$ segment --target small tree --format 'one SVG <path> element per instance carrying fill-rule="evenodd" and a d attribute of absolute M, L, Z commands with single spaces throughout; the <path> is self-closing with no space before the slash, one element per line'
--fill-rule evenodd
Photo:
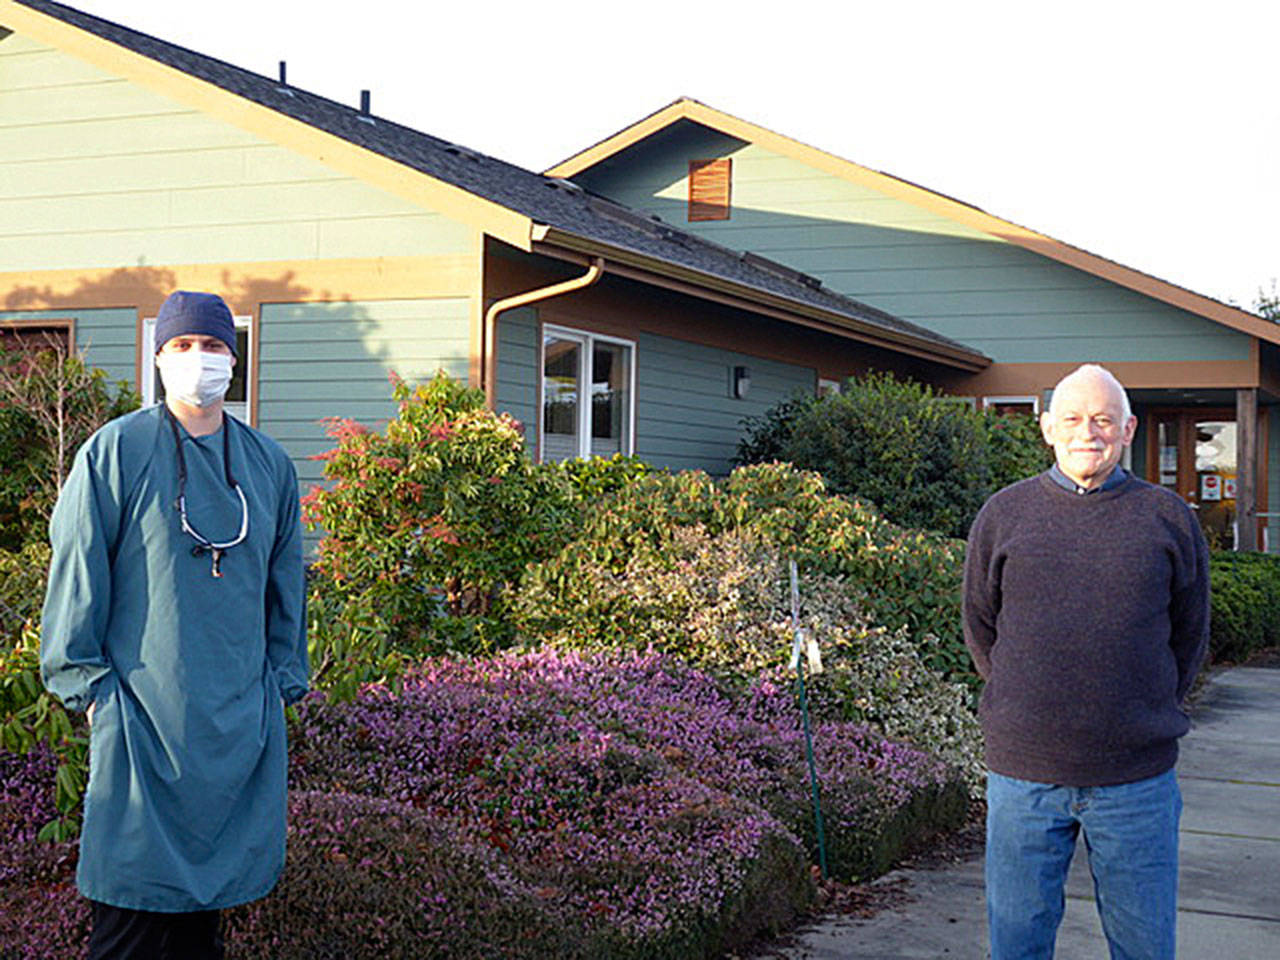
<path fill-rule="evenodd" d="M 1280 323 L 1280 291 L 1277 287 L 1277 280 L 1272 278 L 1269 292 L 1259 288 L 1258 295 L 1254 305 L 1255 312 L 1267 319 Z"/>
<path fill-rule="evenodd" d="M 27 339 L 16 337 L 4 348 L 0 348 L 0 449 L 6 466 L 0 486 L 0 548 L 17 549 L 24 543 L 46 538 L 48 519 L 77 449 L 102 424 L 139 406 L 138 394 L 123 380 L 112 385 L 104 371 L 88 366 L 84 351 L 73 348 L 60 336 L 43 332 Z"/>

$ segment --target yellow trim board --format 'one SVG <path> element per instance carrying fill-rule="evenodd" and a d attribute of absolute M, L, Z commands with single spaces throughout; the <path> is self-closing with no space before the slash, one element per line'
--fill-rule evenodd
<path fill-rule="evenodd" d="M 480 229 L 528 252 L 532 224 L 528 217 L 245 98 L 51 16 L 9 0 L 0 0 L 0 22 L 7 28 L 79 58 L 108 73 L 139 84 L 162 95 L 318 161 L 421 206 Z"/>
<path fill-rule="evenodd" d="M 235 313 L 252 314 L 262 302 L 319 302 L 476 296 L 476 271 L 471 254 L 450 256 L 196 264 L 0 273 L 0 311 L 114 308 L 135 308 L 153 313 L 174 289 L 193 289 L 220 293 Z"/>
<path fill-rule="evenodd" d="M 1261 339 L 1280 344 L 1280 326 L 1253 314 L 1128 267 L 992 215 L 977 208 L 883 173 L 875 171 L 684 97 L 545 171 L 548 176 L 570 178 L 681 120 L 688 120 L 800 161 L 822 171 L 914 205 L 1166 303 Z"/>

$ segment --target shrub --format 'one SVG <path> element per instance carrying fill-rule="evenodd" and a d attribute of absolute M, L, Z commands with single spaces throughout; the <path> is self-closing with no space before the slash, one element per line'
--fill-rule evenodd
<path fill-rule="evenodd" d="M 46 541 L 33 541 L 14 551 L 0 549 L 0 649 L 16 645 L 21 630 L 25 624 L 39 623 L 46 588 L 51 549 Z"/>
<path fill-rule="evenodd" d="M 801 468 L 821 471 L 833 491 L 869 499 L 893 522 L 964 538 L 979 507 L 994 490 L 1045 468 L 1052 462 L 1033 422 L 1027 418 L 972 411 L 963 405 L 945 402 L 927 386 L 874 372 L 859 380 L 849 379 L 840 393 L 817 398 L 794 397 L 779 404 L 760 417 L 744 420 L 745 433 L 738 447 L 737 463 L 744 464 L 769 460 L 786 460 Z"/>
<path fill-rule="evenodd" d="M 33 542 L 14 554 L 0 549 L 0 749 L 23 755 L 37 748 L 51 750 L 56 765 L 45 786 L 55 814 L 36 824 L 43 839 L 65 839 L 78 833 L 81 800 L 88 774 L 87 733 L 83 717 L 67 713 L 59 701 L 43 688 L 39 667 L 39 622 L 50 553 L 48 544 Z"/>
<path fill-rule="evenodd" d="M 608 903 L 611 923 L 636 925 L 636 931 L 688 923 L 690 909 L 704 918 L 743 882 L 745 864 L 757 858 L 763 838 L 776 830 L 761 808 L 795 832 L 807 830 L 808 796 L 802 735 L 791 687 L 776 674 L 732 695 L 711 675 L 674 658 L 651 654 L 585 655 L 542 651 L 478 661 L 432 660 L 406 672 L 400 694 L 371 686 L 352 702 L 323 709 L 317 700 L 307 701 L 295 739 L 293 782 L 302 789 L 325 789 L 397 800 L 454 817 L 464 832 L 507 853 L 517 873 L 536 866 L 542 883 L 551 869 L 566 893 Z M 891 817 L 919 795 L 964 799 L 954 770 L 916 749 L 887 741 L 860 725 L 824 720 L 815 727 L 815 742 L 832 817 L 869 837 L 859 849 L 878 844 L 882 816 Z M 869 874 L 875 866 L 866 859 L 843 859 L 832 868 L 845 876 Z M 655 885 L 654 877 L 681 878 L 675 886 Z M 688 831 L 706 835 L 691 845 Z M 914 830 L 895 849 L 919 837 Z"/>
<path fill-rule="evenodd" d="M 416 389 L 397 380 L 393 394 L 400 412 L 378 433 L 350 421 L 334 420 L 329 429 L 338 446 L 322 456 L 329 485 L 315 488 L 304 498 L 304 517 L 311 528 L 324 528 L 314 571 L 312 601 L 323 616 L 313 617 L 313 659 L 320 684 L 341 678 L 376 676 L 389 653 L 479 652 L 503 645 L 510 636 L 504 617 L 505 592 L 528 562 L 556 552 L 577 513 L 566 477 L 559 471 L 535 468 L 527 458 L 519 425 L 508 416 L 486 411 L 482 394 L 441 375 Z"/>
<path fill-rule="evenodd" d="M 1280 557 L 1266 554 L 1221 551 L 1213 553 L 1210 561 L 1211 602 L 1210 656 L 1213 661 L 1237 661 L 1245 659 L 1258 648 L 1280 644 Z"/>
<path fill-rule="evenodd" d="M 0 957 L 4 960 L 42 960 L 83 955 L 89 928 L 89 904 L 77 893 L 74 883 L 77 843 L 67 838 L 50 844 L 36 840 L 38 827 L 57 815 L 50 786 L 57 762 L 43 743 L 23 756 L 0 748 Z"/>
<path fill-rule="evenodd" d="M 722 484 L 699 472 L 645 475 L 599 501 L 584 519 L 581 532 L 554 557 L 529 568 L 512 603 L 512 615 L 521 633 L 532 640 L 611 648 L 644 647 L 635 638 L 653 639 L 655 618 L 678 634 L 687 604 L 662 615 L 662 594 L 677 587 L 648 588 L 641 576 L 666 570 L 667 581 L 679 579 L 674 561 L 680 551 L 674 542 L 678 531 L 696 527 L 711 539 L 735 531 L 755 540 L 742 542 L 742 551 L 766 551 L 777 560 L 794 555 L 804 572 L 837 580 L 870 622 L 892 631 L 904 628 L 929 666 L 953 678 L 971 678 L 971 663 L 963 645 L 959 613 L 963 544 L 928 533 L 906 530 L 887 522 L 866 504 L 827 493 L 822 477 L 782 464 L 766 464 L 736 469 Z M 776 610 L 790 607 L 776 592 L 769 599 Z M 704 574 L 720 576 L 708 554 Z"/>
<path fill-rule="evenodd" d="M 806 812 L 803 752 L 793 703 L 785 691 L 757 689 L 747 707 L 726 697 L 709 677 L 673 660 L 654 657 L 590 658 L 544 653 L 485 661 L 428 660 L 405 673 L 401 696 L 384 687 L 367 687 L 351 702 L 330 704 L 317 694 L 300 703 L 293 738 L 289 850 L 285 874 L 272 896 L 229 913 L 229 956 L 281 958 L 466 957 L 670 958 L 717 957 L 788 921 L 813 895 L 804 850 L 791 829 L 752 797 L 762 797 L 782 811 Z M 879 849 L 880 804 L 893 811 L 934 796 L 938 811 L 956 791 L 949 772 L 935 760 L 846 725 L 818 725 L 820 761 L 831 766 L 828 808 L 835 821 L 863 810 L 854 826 L 869 835 L 849 850 Z M 74 844 L 38 844 L 22 826 L 0 854 L 0 930 L 16 956 L 74 956 L 85 913 L 70 885 L 75 856 Z M 48 798 L 31 788 L 52 772 L 49 758 L 36 770 L 31 761 L 0 755 L 0 824 L 5 811 L 48 810 Z M 915 827 L 892 839 L 900 845 L 920 841 Z"/>
<path fill-rule="evenodd" d="M 581 568 L 575 587 L 593 606 L 576 621 L 543 639 L 562 648 L 630 650 L 653 650 L 678 657 L 740 684 L 763 674 L 774 674 L 789 656 L 794 636 L 788 606 L 788 570 L 777 545 L 754 527 L 734 528 L 712 536 L 703 525 L 677 527 L 660 547 L 640 546 L 617 574 L 601 566 Z M 867 723 L 888 736 L 923 745 L 963 770 L 975 789 L 981 778 L 980 733 L 965 687 L 948 683 L 927 666 L 903 627 L 893 632 L 869 623 L 860 603 L 838 578 L 814 572 L 801 579 L 804 630 L 819 640 L 826 672 L 813 678 L 815 707 L 828 717 Z M 546 594 L 530 589 L 515 601 L 531 619 L 539 615 Z"/>

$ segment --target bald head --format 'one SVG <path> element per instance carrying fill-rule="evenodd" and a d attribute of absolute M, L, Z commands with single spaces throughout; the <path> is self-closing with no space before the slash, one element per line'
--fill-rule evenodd
<path fill-rule="evenodd" d="M 1049 407 L 1051 413 L 1058 407 L 1059 399 L 1065 388 L 1069 389 L 1078 384 L 1092 383 L 1101 385 L 1114 391 L 1119 400 L 1123 420 L 1127 421 L 1132 415 L 1130 403 L 1123 386 L 1113 374 L 1103 366 L 1096 364 L 1083 364 L 1062 378 L 1054 388 Z"/>
<path fill-rule="evenodd" d="M 1126 446 L 1132 441 L 1137 422 L 1132 414 L 1126 393 L 1117 379 L 1103 367 L 1087 363 L 1064 377 L 1054 389 L 1049 408 L 1041 417 L 1041 428 L 1045 439 L 1054 449 L 1058 467 L 1074 483 L 1087 489 L 1100 486 L 1114 470 Z"/>

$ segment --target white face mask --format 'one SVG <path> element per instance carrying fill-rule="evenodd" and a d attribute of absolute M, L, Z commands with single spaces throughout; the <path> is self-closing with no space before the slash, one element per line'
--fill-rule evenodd
<path fill-rule="evenodd" d="M 197 407 L 205 407 L 221 399 L 228 390 L 232 376 L 232 358 L 231 354 L 207 353 L 197 350 L 192 350 L 181 353 L 161 353 L 157 355 L 156 362 L 168 396 Z"/>

